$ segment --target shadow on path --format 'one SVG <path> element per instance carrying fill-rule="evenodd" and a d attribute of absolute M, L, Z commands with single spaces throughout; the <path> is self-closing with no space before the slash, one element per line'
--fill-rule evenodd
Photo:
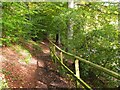
<path fill-rule="evenodd" d="M 37 81 L 36 84 L 36 88 L 47 88 L 45 89 L 52 88 L 70 88 L 70 86 L 66 80 L 59 75 L 59 73 L 57 73 L 57 67 L 52 61 L 50 55 L 50 51 L 48 45 L 49 47 L 49 43 L 48 41 L 44 41 L 39 45 L 37 45 L 37 47 L 37 51 L 36 49 L 35 51 L 33 47 L 36 47 L 36 46 L 34 46 L 24 45 L 24 47 L 28 50 L 29 50 L 32 55 L 37 61 L 37 68 L 35 72 L 36 73 L 36 77 Z"/>

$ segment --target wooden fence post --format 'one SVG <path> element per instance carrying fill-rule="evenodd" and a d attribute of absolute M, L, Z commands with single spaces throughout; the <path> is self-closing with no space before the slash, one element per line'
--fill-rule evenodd
<path fill-rule="evenodd" d="M 75 69 L 76 75 L 79 79 L 80 78 L 80 74 L 79 67 L 79 60 L 77 59 L 75 59 Z M 77 88 L 80 88 L 80 84 L 77 80 L 76 85 L 77 83 Z"/>
<path fill-rule="evenodd" d="M 50 50 L 50 55 L 53 62 L 53 56 L 54 56 L 52 52 L 53 48 L 52 50 L 52 43 L 49 48 Z"/>
<path fill-rule="evenodd" d="M 50 52 L 51 56 L 53 62 L 56 63 L 56 59 L 54 55 L 56 53 L 55 50 L 55 46 L 51 44 L 50 48 Z"/>
<path fill-rule="evenodd" d="M 56 54 L 56 49 L 55 51 L 56 48 L 53 44 L 53 53 Z M 54 55 L 53 54 L 53 59 L 55 60 L 53 60 L 56 65 L 56 59 Z"/>
<path fill-rule="evenodd" d="M 64 67 L 62 66 L 60 67 L 61 69 L 60 73 L 64 75 L 65 73 Z M 62 65 L 63 63 L 63 54 L 64 53 L 60 52 L 60 58 Z"/>
<path fill-rule="evenodd" d="M 62 64 L 63 62 L 63 55 L 61 51 L 60 53 L 60 57 Z"/>

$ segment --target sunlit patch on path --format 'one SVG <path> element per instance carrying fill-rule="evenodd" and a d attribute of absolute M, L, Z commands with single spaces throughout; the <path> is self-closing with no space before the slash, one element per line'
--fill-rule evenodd
<path fill-rule="evenodd" d="M 47 47 L 45 42 L 41 42 L 41 46 L 43 49 L 42 48 L 43 53 L 48 54 L 50 53 L 50 51 L 48 47 Z"/>

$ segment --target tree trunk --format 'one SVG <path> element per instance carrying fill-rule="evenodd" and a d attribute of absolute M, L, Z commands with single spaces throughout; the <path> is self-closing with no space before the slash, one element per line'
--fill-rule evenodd
<path fill-rule="evenodd" d="M 60 31 L 59 29 L 56 35 L 56 44 L 59 46 L 61 44 L 60 37 Z"/>
<path fill-rule="evenodd" d="M 73 22 L 71 17 L 68 21 L 68 25 L 67 38 L 67 46 L 66 50 L 67 52 L 70 51 L 70 42 L 73 38 Z M 68 3 L 68 8 L 74 8 L 74 0 L 69 0 Z"/>
<path fill-rule="evenodd" d="M 71 17 L 68 22 L 68 35 L 67 35 L 69 40 L 73 38 L 73 22 Z M 68 8 L 74 8 L 74 0 L 69 0 L 68 4 Z"/>
<path fill-rule="evenodd" d="M 68 28 L 68 39 L 72 39 L 73 37 L 73 23 L 72 18 L 70 18 Z M 68 3 L 68 8 L 74 8 L 74 0 L 69 0 Z"/>

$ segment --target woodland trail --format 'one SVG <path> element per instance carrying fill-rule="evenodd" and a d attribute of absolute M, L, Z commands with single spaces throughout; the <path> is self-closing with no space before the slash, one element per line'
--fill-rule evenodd
<path fill-rule="evenodd" d="M 46 41 L 42 41 L 40 45 L 41 49 L 41 52 L 37 53 L 39 52 L 33 53 L 33 51 L 34 49 L 27 45 L 28 48 L 32 55 L 30 63 L 27 64 L 23 62 L 20 62 L 20 59 L 23 59 L 25 57 L 25 53 L 23 56 L 18 54 L 17 52 L 10 47 L 6 47 L 0 48 L 2 52 L 2 70 L 5 72 L 3 72 L 8 83 L 9 88 L 42 88 L 40 89 L 45 88 L 47 89 L 52 88 L 73 88 L 74 86 L 72 82 L 64 77 L 61 76 L 58 72 L 57 67 L 52 61 L 50 55 L 49 47 L 46 45 L 49 45 L 50 44 Z"/>

